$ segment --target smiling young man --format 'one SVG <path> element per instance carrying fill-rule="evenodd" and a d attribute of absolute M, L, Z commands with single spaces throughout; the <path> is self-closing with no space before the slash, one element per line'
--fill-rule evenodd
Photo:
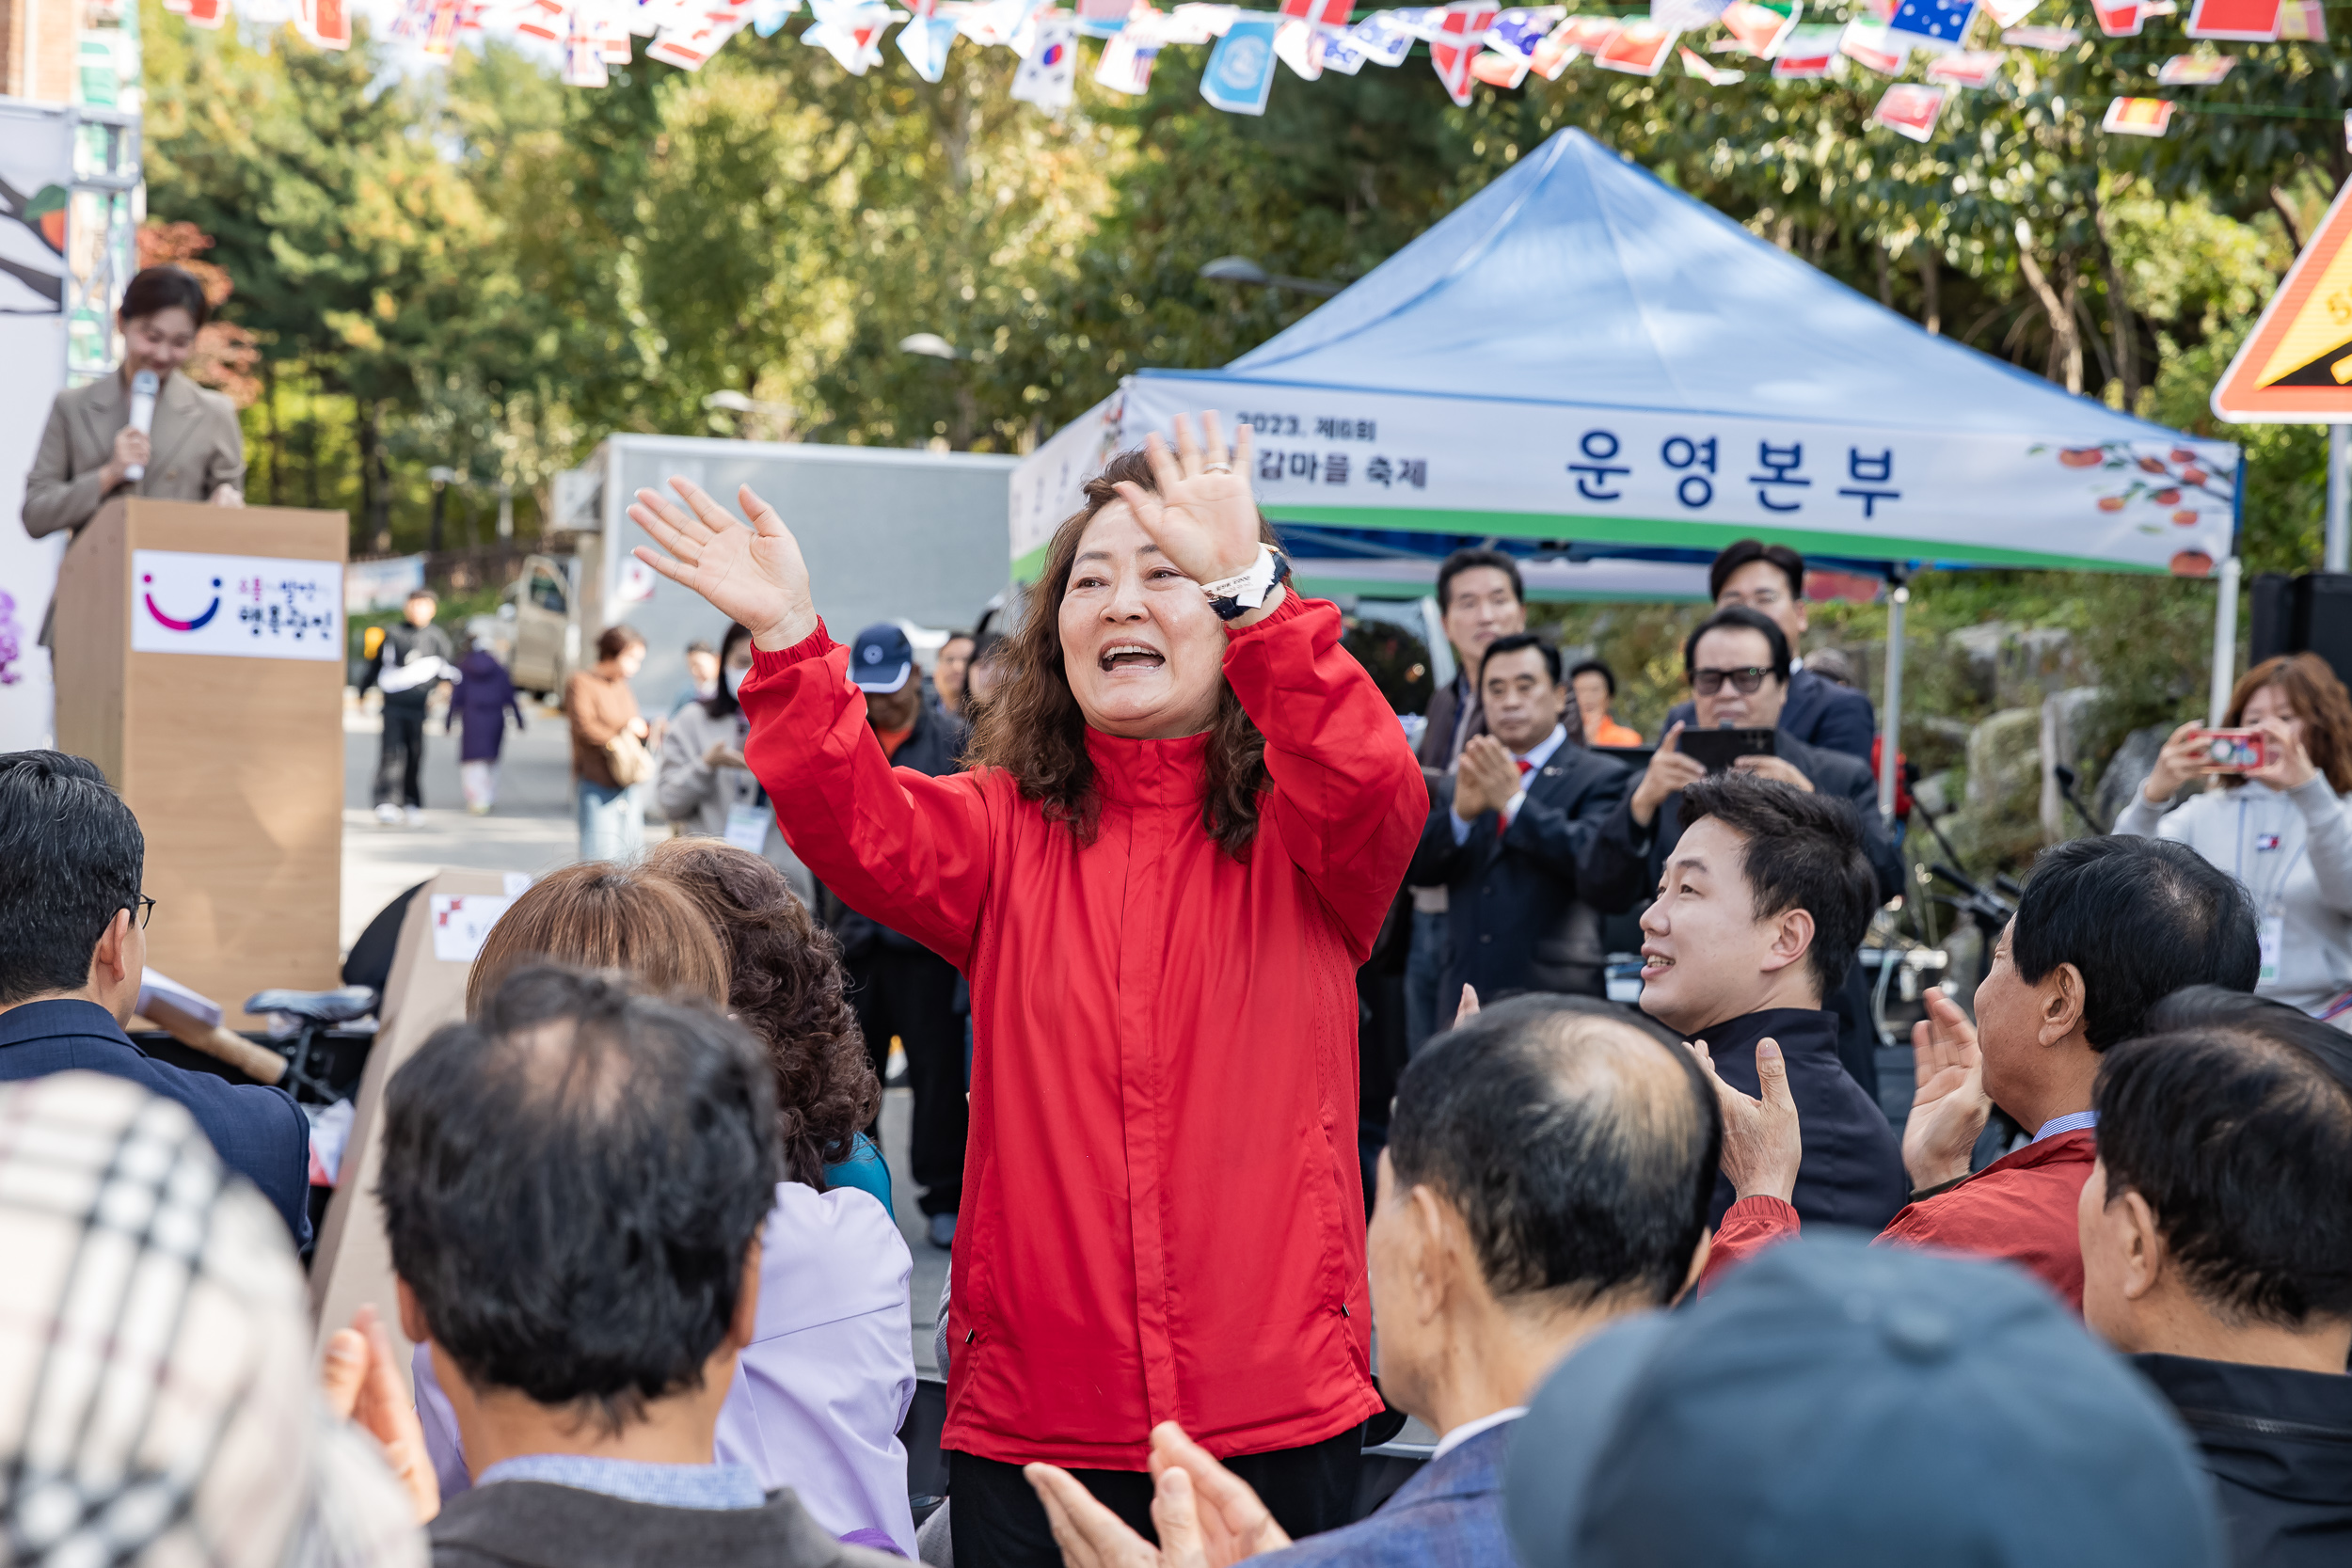
<path fill-rule="evenodd" d="M 1569 734 L 1565 718 L 1572 706 L 1558 651 L 1534 634 L 1518 632 L 1491 641 L 1480 666 L 1480 694 L 1487 730 L 1464 745 L 1454 778 L 1440 780 L 1407 882 L 1443 884 L 1448 901 L 1449 944 L 1440 994 L 1457 996 L 1465 982 L 1487 999 L 1524 990 L 1602 995 L 1604 954 L 1597 913 L 1579 898 L 1580 860 L 1589 852 L 1600 821 L 1623 800 L 1631 777 L 1620 763 L 1594 754 Z"/>
<path fill-rule="evenodd" d="M 1784 1083 L 1802 1118 L 1802 1166 L 1789 1171 L 1784 1198 L 1804 1221 L 1879 1228 L 1901 1208 L 1909 1191 L 1900 1148 L 1884 1115 L 1838 1062 L 1836 1020 L 1822 1006 L 1841 982 L 1876 904 L 1872 877 L 1852 816 L 1841 804 L 1772 780 L 1726 773 L 1693 782 L 1681 794 L 1684 830 L 1662 870 L 1657 898 L 1643 916 L 1643 1009 L 1689 1040 L 1704 1043 L 1721 1080 L 1753 1094 L 1766 1077 Z M 1718 1223 L 1739 1195 L 1728 1175 L 1719 1181 L 1711 1212 Z"/>
<path fill-rule="evenodd" d="M 1803 557 L 1788 546 L 1751 539 L 1733 542 L 1719 554 L 1710 569 L 1710 594 L 1718 609 L 1741 607 L 1764 615 L 1778 626 L 1793 655 L 1810 624 L 1803 593 L 1806 567 Z M 1867 696 L 1808 672 L 1792 657 L 1786 698 L 1774 721 L 1786 735 L 1809 746 L 1844 753 L 1870 763 L 1876 719 Z M 1666 725 L 1692 723 L 1693 704 L 1686 702 L 1669 712 Z"/>
<path fill-rule="evenodd" d="M 2259 945 L 2251 905 L 2236 882 L 2181 845 L 2112 835 L 2069 841 L 2041 856 L 1977 993 L 1974 1026 L 1949 998 L 1931 992 L 1929 1020 L 1914 1027 L 1917 1085 L 1901 1148 L 1913 1196 L 1880 1240 L 1998 1257 L 2034 1273 L 2078 1311 L 2084 1299 L 2083 1258 L 2076 1235 L 2076 1199 L 2096 1158 L 2092 1092 L 2106 1049 L 2144 1033 L 2152 1008 L 2176 989 L 2203 983 L 2250 992 L 2259 968 Z M 1802 1211 L 1787 1202 L 1790 1180 L 1801 1180 L 1797 1129 L 1809 1112 L 1770 1093 L 1758 1100 L 1725 1094 L 1725 1175 L 1741 1200 L 1724 1217 L 1710 1275 L 1797 1228 Z M 1994 1103 L 2035 1134 L 2031 1143 L 1971 1175 L 1970 1155 Z M 1812 1130 L 1803 1127 L 1803 1158 L 1811 1159 Z"/>

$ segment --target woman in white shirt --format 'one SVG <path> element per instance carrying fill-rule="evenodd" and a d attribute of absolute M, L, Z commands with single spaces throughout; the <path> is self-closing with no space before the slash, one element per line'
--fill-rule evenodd
<path fill-rule="evenodd" d="M 2257 992 L 2320 1016 L 2352 1017 L 2345 1005 L 2352 983 L 2352 698 L 2325 661 L 2309 653 L 2265 659 L 2238 682 L 2223 727 L 2257 729 L 2266 737 L 2270 761 L 2243 774 L 2218 773 L 2219 784 L 2168 811 L 2173 795 L 2191 779 L 2215 772 L 2201 724 L 2184 724 L 2168 739 L 2149 778 L 2115 823 L 2114 832 L 2181 841 L 2239 880 L 2252 897 L 2262 937 L 2263 964 Z"/>
<path fill-rule="evenodd" d="M 655 792 L 676 834 L 722 838 L 765 858 L 782 873 L 803 902 L 814 906 L 815 878 L 787 844 L 776 823 L 774 810 L 762 787 L 746 767 L 741 749 L 749 728 L 735 693 L 751 668 L 753 651 L 748 629 L 731 625 L 721 644 L 719 685 L 709 696 L 684 703 L 670 721 L 662 740 Z"/>

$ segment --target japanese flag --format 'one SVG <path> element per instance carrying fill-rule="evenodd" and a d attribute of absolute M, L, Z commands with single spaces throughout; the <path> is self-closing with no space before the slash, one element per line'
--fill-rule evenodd
<path fill-rule="evenodd" d="M 1437 39 L 1430 43 L 1433 65 L 1457 107 L 1469 104 L 1475 59 L 1500 8 L 1473 0 L 1448 6 L 1437 28 Z"/>
<path fill-rule="evenodd" d="M 1073 100 L 1077 41 L 1076 20 L 1071 13 L 1056 9 L 1036 13 L 1033 48 L 1016 71 L 1009 95 L 1016 101 L 1027 102 L 1051 112 L 1067 107 Z"/>

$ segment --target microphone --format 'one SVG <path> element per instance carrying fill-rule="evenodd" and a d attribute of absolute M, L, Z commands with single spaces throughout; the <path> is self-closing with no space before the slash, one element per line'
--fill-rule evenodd
<path fill-rule="evenodd" d="M 129 425 L 143 435 L 151 433 L 160 380 L 152 371 L 142 370 L 133 377 Z M 131 464 L 124 468 L 124 476 L 129 483 L 136 483 L 143 480 L 145 469 L 144 464 Z"/>

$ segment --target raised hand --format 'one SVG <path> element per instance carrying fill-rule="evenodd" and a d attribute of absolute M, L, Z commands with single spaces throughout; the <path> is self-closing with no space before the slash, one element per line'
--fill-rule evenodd
<path fill-rule="evenodd" d="M 1236 445 L 1229 455 L 1216 413 L 1200 415 L 1200 438 L 1196 441 L 1192 421 L 1181 414 L 1173 420 L 1176 442 L 1173 455 L 1155 432 L 1147 437 L 1146 450 L 1156 494 L 1132 483 L 1120 483 L 1116 490 L 1168 561 L 1201 585 L 1245 573 L 1256 560 L 1260 544 L 1260 516 L 1248 479 L 1253 436 L 1247 424 L 1240 429 Z M 1280 601 L 1278 594 L 1265 609 Z"/>
<path fill-rule="evenodd" d="M 1476 990 L 1472 985 L 1465 982 L 1452 1027 L 1459 1028 L 1478 1014 L 1482 1008 Z"/>
<path fill-rule="evenodd" d="M 1687 1046 L 1712 1083 L 1724 1123 L 1720 1167 L 1740 1198 L 1767 1195 L 1791 1203 L 1803 1155 L 1800 1117 L 1788 1082 L 1785 1059 L 1775 1039 L 1759 1040 L 1756 1053 L 1761 1098 L 1751 1097 L 1720 1079 L 1704 1040 L 1692 1040 Z"/>
<path fill-rule="evenodd" d="M 2186 782 L 2209 770 L 2206 766 L 2209 760 L 2207 747 L 2201 736 L 2202 726 L 2194 721 L 2178 726 L 2166 740 L 2142 788 L 2142 796 L 2151 805 L 2166 805 Z"/>
<path fill-rule="evenodd" d="M 662 546 L 660 551 L 638 546 L 631 553 L 647 566 L 702 596 L 715 608 L 752 631 L 754 646 L 766 651 L 782 651 L 806 639 L 818 626 L 805 562 L 797 542 L 774 511 L 747 486 L 739 487 L 738 500 L 752 522 L 748 529 L 693 483 L 675 476 L 670 484 L 686 505 L 682 507 L 652 490 L 640 489 L 628 514 Z"/>
<path fill-rule="evenodd" d="M 1992 1102 L 1983 1090 L 1981 1055 L 1975 1029 L 1956 1002 L 1939 989 L 1930 989 L 1925 1001 L 1929 1018 L 1914 1025 L 1915 1093 L 1902 1136 L 1902 1155 L 1915 1190 L 1939 1186 L 1968 1175 L 1972 1150 L 1989 1117 Z"/>

